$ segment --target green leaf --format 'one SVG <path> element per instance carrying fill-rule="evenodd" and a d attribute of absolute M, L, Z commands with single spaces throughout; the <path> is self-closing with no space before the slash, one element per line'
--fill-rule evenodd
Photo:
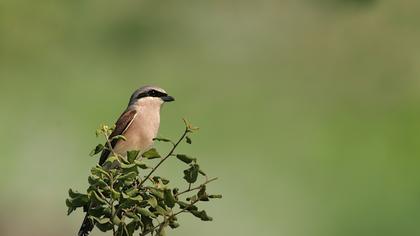
<path fill-rule="evenodd" d="M 89 216 L 90 220 L 94 221 L 91 223 L 95 222 L 95 224 L 94 224 L 99 230 L 103 232 L 108 232 L 106 231 L 112 230 L 113 226 L 109 218 L 102 218 L 91 216 Z"/>
<path fill-rule="evenodd" d="M 116 235 L 121 236 L 132 236 L 129 233 L 129 232 L 126 225 L 123 223 L 124 224 L 120 224 L 118 227 Z"/>
<path fill-rule="evenodd" d="M 70 215 L 74 210 L 75 212 L 76 208 L 70 207 L 68 207 L 68 210 L 67 215 Z"/>
<path fill-rule="evenodd" d="M 177 202 L 177 204 L 181 207 L 179 208 L 187 210 L 189 211 L 194 210 L 198 210 L 198 209 L 195 205 L 191 205 L 191 204 L 180 201 Z"/>
<path fill-rule="evenodd" d="M 127 154 L 127 158 L 129 162 L 130 163 L 134 163 L 134 162 L 139 154 L 141 152 L 138 150 L 134 150 L 132 151 L 128 151 Z"/>
<path fill-rule="evenodd" d="M 155 197 L 151 196 L 147 201 L 150 206 L 154 208 L 158 205 L 157 201 Z"/>
<path fill-rule="evenodd" d="M 146 152 L 142 154 L 143 157 L 147 159 L 152 159 L 161 158 L 160 154 L 159 154 L 155 148 L 153 148 L 151 149 Z"/>
<path fill-rule="evenodd" d="M 89 204 L 90 202 L 90 201 L 87 195 L 80 195 L 74 198 L 68 199 L 67 198 L 66 203 L 67 207 L 72 208 L 77 208 L 85 206 Z"/>
<path fill-rule="evenodd" d="M 107 159 L 104 164 L 112 165 L 116 162 L 119 163 L 119 161 L 118 157 L 114 156 L 115 155 L 110 155 Z"/>
<path fill-rule="evenodd" d="M 169 226 L 173 229 L 175 229 L 179 227 L 180 227 L 179 223 L 172 221 L 174 222 L 170 222 Z"/>
<path fill-rule="evenodd" d="M 149 211 L 148 209 L 144 208 L 136 207 L 136 212 L 142 215 L 147 217 L 156 218 L 156 215 Z"/>
<path fill-rule="evenodd" d="M 117 200 L 120 198 L 121 194 L 113 189 L 111 189 L 111 195 L 112 199 Z"/>
<path fill-rule="evenodd" d="M 161 227 L 163 228 L 159 228 L 157 231 L 156 229 L 156 236 L 166 236 L 165 228 Z"/>
<path fill-rule="evenodd" d="M 195 164 L 192 164 L 190 168 L 186 170 L 184 170 L 184 179 L 189 183 L 195 183 L 197 180 L 199 169 L 199 165 Z"/>
<path fill-rule="evenodd" d="M 90 185 L 95 187 L 98 186 L 100 188 L 104 188 L 108 186 L 107 183 L 98 177 L 96 176 L 89 176 L 88 179 L 88 181 Z"/>
<path fill-rule="evenodd" d="M 176 155 L 177 159 L 178 159 L 182 161 L 187 164 L 189 164 L 194 161 L 195 163 L 196 159 L 197 158 L 193 158 L 188 156 L 184 154 L 178 154 Z"/>
<path fill-rule="evenodd" d="M 120 218 L 116 215 L 115 214 L 112 218 L 112 220 L 111 220 L 114 225 L 120 225 L 122 222 Z"/>
<path fill-rule="evenodd" d="M 70 197 L 72 198 L 76 198 L 82 196 L 88 196 L 85 194 L 79 193 L 74 191 L 71 189 L 70 188 L 68 192 Z"/>
<path fill-rule="evenodd" d="M 109 222 L 108 223 L 102 224 L 96 223 L 95 225 L 101 232 L 105 232 L 109 231 L 113 229 L 113 224 Z"/>
<path fill-rule="evenodd" d="M 164 199 L 164 196 L 163 191 L 155 188 L 149 188 L 150 193 L 156 197 L 160 199 Z"/>
<path fill-rule="evenodd" d="M 152 179 L 156 182 L 154 183 L 159 183 L 160 181 L 165 185 L 167 185 L 170 181 L 162 177 L 158 176 L 154 176 Z"/>
<path fill-rule="evenodd" d="M 99 153 L 104 149 L 104 145 L 103 144 L 99 144 L 95 147 L 96 148 L 92 150 L 89 155 L 92 156 L 94 156 Z"/>
<path fill-rule="evenodd" d="M 164 200 L 167 206 L 171 208 L 173 208 L 175 206 L 176 200 L 172 193 L 173 192 L 169 189 L 165 189 L 164 192 Z"/>
<path fill-rule="evenodd" d="M 139 221 L 140 219 L 141 218 L 134 213 L 130 211 L 126 211 L 125 214 L 126 216 L 132 219 Z"/>
<path fill-rule="evenodd" d="M 141 225 L 139 221 L 139 220 L 136 219 L 134 220 L 128 224 L 127 223 L 127 228 L 129 235 L 133 235 L 135 231 L 139 229 Z"/>
<path fill-rule="evenodd" d="M 92 191 L 89 197 L 92 202 L 100 204 L 107 204 L 107 201 L 101 197 L 95 192 L 97 191 L 93 191 L 93 193 Z"/>
<path fill-rule="evenodd" d="M 145 164 L 144 163 L 137 160 L 134 161 L 134 162 L 139 168 L 144 169 L 148 169 L 149 167 Z"/>
<path fill-rule="evenodd" d="M 190 212 L 195 216 L 199 218 L 203 221 L 212 221 L 213 219 L 212 217 L 208 216 L 206 212 L 203 210 L 204 211 L 191 210 Z"/>
<path fill-rule="evenodd" d="M 107 217 L 111 215 L 110 213 L 110 209 L 109 208 L 102 205 L 99 205 L 94 207 L 92 206 L 88 209 L 88 213 L 90 216 L 99 217 L 99 218 L 105 215 Z"/>
<path fill-rule="evenodd" d="M 105 224 L 110 222 L 110 219 L 108 218 L 100 218 L 92 216 L 89 217 L 94 220 L 96 223 L 101 224 Z"/>
<path fill-rule="evenodd" d="M 122 163 L 121 162 L 120 167 L 123 169 L 130 169 L 136 166 L 136 164 L 132 163 L 134 164 L 127 164 L 129 165 Z"/>
<path fill-rule="evenodd" d="M 206 186 L 204 185 L 202 185 L 198 193 L 197 194 L 198 198 L 202 200 L 206 198 L 207 198 L 206 190 Z"/>
<path fill-rule="evenodd" d="M 133 172 L 129 172 L 129 173 L 123 175 L 117 178 L 118 180 L 122 181 L 130 179 L 135 179 L 133 178 L 137 177 L 137 173 Z"/>
<path fill-rule="evenodd" d="M 212 199 L 221 199 L 222 197 L 222 195 L 209 195 L 208 197 Z"/>
<path fill-rule="evenodd" d="M 164 142 L 173 142 L 169 139 L 160 137 L 157 137 L 152 140 L 154 140 Z"/>
<path fill-rule="evenodd" d="M 126 192 L 127 195 L 131 197 L 133 197 L 137 195 L 138 195 L 139 191 L 137 188 L 133 187 L 133 188 L 128 189 Z"/>
<path fill-rule="evenodd" d="M 97 166 L 91 169 L 91 173 L 94 175 L 100 177 L 101 179 L 103 174 L 104 175 L 108 177 L 109 179 L 110 177 L 109 173 L 104 170 L 101 166 L 97 165 Z"/>
<path fill-rule="evenodd" d="M 186 141 L 188 144 L 192 144 L 192 139 L 188 136 L 186 136 Z"/>
<path fill-rule="evenodd" d="M 127 140 L 125 136 L 121 135 L 117 135 L 113 137 L 110 139 L 111 142 L 117 140 L 117 141 L 121 140 L 126 141 Z"/>

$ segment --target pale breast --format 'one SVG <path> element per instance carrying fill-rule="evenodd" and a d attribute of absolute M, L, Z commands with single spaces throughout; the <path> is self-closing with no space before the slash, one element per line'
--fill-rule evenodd
<path fill-rule="evenodd" d="M 153 143 L 153 140 L 157 135 L 159 129 L 160 121 L 160 109 L 154 109 L 146 108 L 142 109 L 140 108 L 135 118 L 131 124 L 123 135 L 126 137 L 127 141 L 119 141 L 114 148 L 116 152 L 122 155 L 125 155 L 127 151 L 136 150 L 145 151 L 149 149 Z"/>

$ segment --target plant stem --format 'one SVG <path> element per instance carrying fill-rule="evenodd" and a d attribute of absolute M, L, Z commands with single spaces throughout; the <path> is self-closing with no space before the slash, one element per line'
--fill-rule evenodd
<path fill-rule="evenodd" d="M 178 143 L 175 143 L 169 153 L 154 167 L 144 179 L 140 182 L 139 187 L 141 187 L 151 176 L 163 162 L 167 160 L 173 153 L 174 151 L 180 143 L 190 131 L 188 128 L 186 128 L 183 134 L 177 142 Z"/>
<path fill-rule="evenodd" d="M 219 178 L 213 178 L 211 179 L 210 179 L 205 182 L 199 186 L 192 188 L 191 187 L 191 186 L 186 190 L 182 192 L 177 193 L 175 196 L 179 196 L 186 193 L 191 192 L 195 190 L 197 190 L 201 188 L 202 186 L 212 182 L 218 179 Z"/>

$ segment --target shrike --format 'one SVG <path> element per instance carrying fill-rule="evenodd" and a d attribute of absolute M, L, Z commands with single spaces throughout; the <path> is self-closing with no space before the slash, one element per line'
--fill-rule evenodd
<path fill-rule="evenodd" d="M 144 86 L 134 92 L 131 97 L 127 108 L 119 118 L 115 125 L 115 128 L 111 134 L 110 139 L 115 136 L 122 135 L 127 139 L 125 140 L 115 140 L 111 142 L 112 149 L 118 154 L 122 155 L 126 155 L 127 151 L 137 150 L 144 151 L 150 148 L 153 143 L 153 140 L 157 135 L 160 123 L 160 109 L 164 103 L 174 101 L 173 97 L 168 95 L 165 90 L 158 87 L 148 86 Z M 93 228 L 94 226 L 86 215 L 82 225 L 77 236 L 87 236 Z M 110 154 L 109 149 L 104 149 L 101 155 L 99 162 L 100 166 L 104 164 Z"/>

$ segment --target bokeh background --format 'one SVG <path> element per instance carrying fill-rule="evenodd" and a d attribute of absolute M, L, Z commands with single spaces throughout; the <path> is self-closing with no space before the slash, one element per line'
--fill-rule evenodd
<path fill-rule="evenodd" d="M 93 133 L 100 123 L 113 123 L 125 107 L 129 96 L 137 87 L 147 84 L 161 85 L 178 100 L 163 107 L 160 134 L 166 137 L 177 137 L 182 130 L 182 116 L 202 128 L 193 138 L 194 144 L 180 149 L 196 156 L 209 175 L 221 178 L 210 186 L 210 192 L 223 194 L 225 198 L 207 206 L 207 210 L 216 220 L 211 223 L 200 222 L 189 216 L 181 219 L 182 228 L 169 232 L 171 236 L 201 235 L 340 236 L 383 236 L 420 235 L 420 2 L 412 0 L 215 0 L 211 1 L 89 0 L 36 1 L 0 0 L 0 13 L 0 236 L 36 235 L 75 235 L 83 216 L 81 212 L 67 216 L 64 202 L 69 187 L 82 191 L 86 189 L 89 170 L 97 161 L 87 155 L 99 141 Z M 163 175 L 182 178 L 179 165 L 175 161 L 166 163 Z M 92 235 L 101 235 L 97 230 Z"/>

